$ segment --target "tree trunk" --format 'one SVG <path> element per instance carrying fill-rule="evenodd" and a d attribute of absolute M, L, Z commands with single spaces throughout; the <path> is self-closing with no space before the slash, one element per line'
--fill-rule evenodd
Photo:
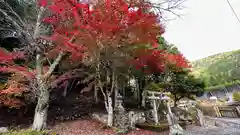
<path fill-rule="evenodd" d="M 114 87 L 116 87 L 114 91 L 114 109 L 118 107 L 117 105 L 119 104 L 117 104 L 118 100 L 118 95 L 119 93 L 117 85 Z"/>
<path fill-rule="evenodd" d="M 111 127 L 113 126 L 113 110 L 112 103 L 112 99 L 110 95 L 108 95 L 108 126 Z"/>
<path fill-rule="evenodd" d="M 94 85 L 94 95 L 95 103 L 98 104 L 99 102 L 98 92 L 98 88 Z"/>
<path fill-rule="evenodd" d="M 33 123 L 32 129 L 35 130 L 39 131 L 45 128 L 46 128 L 47 115 L 48 109 L 49 93 L 49 92 L 47 88 L 46 84 L 40 84 L 39 86 L 40 94 L 38 98 L 38 102 L 36 107 L 35 110 L 34 122 Z"/>
<path fill-rule="evenodd" d="M 65 85 L 64 92 L 63 90 L 62 96 L 65 97 L 67 96 L 67 94 L 69 86 L 69 82 L 66 82 Z"/>

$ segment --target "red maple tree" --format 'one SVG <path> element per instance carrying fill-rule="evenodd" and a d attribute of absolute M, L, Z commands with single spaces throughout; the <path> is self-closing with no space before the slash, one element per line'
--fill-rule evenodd
<path fill-rule="evenodd" d="M 6 53 L 0 50 L 0 62 L 4 65 L 0 67 L 0 71 L 19 73 L 30 81 L 36 79 L 38 83 L 38 88 L 40 92 L 39 101 L 35 111 L 39 113 L 34 117 L 46 117 L 45 113 L 48 108 L 48 101 L 40 102 L 44 99 L 43 95 L 49 95 L 48 89 L 50 88 L 51 80 L 50 78 L 56 67 L 63 58 L 63 56 L 67 56 L 71 61 L 80 61 L 85 57 L 93 59 L 98 57 L 104 50 L 111 49 L 134 48 L 129 53 L 135 54 L 136 59 L 133 62 L 137 67 L 148 66 L 151 72 L 162 72 L 167 61 L 173 62 L 178 66 L 186 66 L 181 56 L 179 55 L 171 55 L 162 50 L 152 49 L 146 49 L 142 50 L 135 46 L 147 45 L 157 46 L 156 39 L 157 36 L 163 34 L 164 30 L 163 26 L 159 23 L 159 16 L 150 11 L 151 6 L 140 1 L 128 2 L 124 0 L 105 0 L 97 1 L 93 4 L 89 4 L 81 3 L 76 0 L 39 0 L 40 12 L 46 11 L 43 9 L 49 9 L 51 16 L 44 18 L 41 16 L 37 19 L 53 26 L 52 35 L 49 37 L 41 36 L 41 38 L 52 41 L 52 45 L 47 48 L 43 55 L 38 53 L 36 56 L 36 69 L 29 70 L 29 67 L 25 65 L 16 65 L 13 60 L 19 57 L 22 57 L 22 53 Z M 52 55 L 53 62 L 49 67 L 44 70 L 41 60 Z M 37 118 L 34 122 L 34 129 L 41 130 L 45 123 L 40 124 L 36 121 L 40 119 L 44 122 L 44 118 Z M 2 93 L 9 93 L 20 91 L 19 86 L 13 91 L 13 86 L 9 86 L 7 91 Z M 40 22 L 36 22 L 36 31 L 38 30 Z M 40 35 L 34 34 L 35 39 Z M 38 14 L 43 15 L 43 12 Z M 45 99 L 48 100 L 49 96 Z"/>
<path fill-rule="evenodd" d="M 160 50 L 156 48 L 151 49 L 147 48 L 138 48 L 134 53 L 135 59 L 131 60 L 131 64 L 135 66 L 138 69 L 142 70 L 143 72 L 150 73 L 158 73 L 165 72 L 166 68 L 169 68 L 171 65 L 171 70 L 177 71 L 181 71 L 181 70 L 190 68 L 190 65 L 187 59 L 181 54 L 174 54 L 170 53 L 165 50 Z"/>

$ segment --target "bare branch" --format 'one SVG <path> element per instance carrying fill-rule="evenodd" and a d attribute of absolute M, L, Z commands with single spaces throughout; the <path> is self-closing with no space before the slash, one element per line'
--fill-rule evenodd
<path fill-rule="evenodd" d="M 23 33 L 24 32 L 21 26 L 14 20 L 13 19 L 13 18 L 8 15 L 5 11 L 0 8 L 0 13 L 2 13 L 6 18 L 8 20 L 13 23 L 13 24 L 16 28 L 18 30 L 22 32 Z"/>
<path fill-rule="evenodd" d="M 111 90 L 109 94 L 110 96 L 113 92 L 115 87 L 114 88 L 115 84 L 115 71 L 113 69 L 112 73 L 112 77 L 111 81 L 112 79 L 111 84 Z"/>
<path fill-rule="evenodd" d="M 16 16 L 20 23 L 24 26 L 26 25 L 19 15 L 17 14 L 7 2 L 4 2 L 4 0 L 0 0 L 1 4 L 2 2 L 4 6 L 5 5 L 11 12 L 14 16 Z"/>
<path fill-rule="evenodd" d="M 165 18 L 165 16 L 169 15 L 169 16 L 173 15 L 174 16 L 173 18 L 177 17 L 180 18 L 183 14 L 178 13 L 177 10 L 179 11 L 184 8 L 183 3 L 187 0 L 162 0 L 162 2 L 152 2 L 151 5 L 153 8 L 154 12 L 159 13 L 157 14 L 161 14 L 161 19 L 164 21 L 175 20 L 173 19 L 168 19 L 168 17 Z"/>

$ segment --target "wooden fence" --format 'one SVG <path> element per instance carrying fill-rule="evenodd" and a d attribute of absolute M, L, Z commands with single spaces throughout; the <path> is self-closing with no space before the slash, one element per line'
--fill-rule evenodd
<path fill-rule="evenodd" d="M 197 107 L 202 111 L 204 115 L 214 117 L 221 117 L 236 118 L 240 118 L 240 106 L 222 106 L 210 105 L 212 106 L 208 105 L 209 106 L 198 105 Z"/>

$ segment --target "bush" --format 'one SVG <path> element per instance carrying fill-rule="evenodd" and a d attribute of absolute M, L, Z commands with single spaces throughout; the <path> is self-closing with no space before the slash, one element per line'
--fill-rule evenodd
<path fill-rule="evenodd" d="M 233 96 L 233 100 L 236 101 L 240 101 L 240 92 L 234 92 L 232 96 Z"/>

